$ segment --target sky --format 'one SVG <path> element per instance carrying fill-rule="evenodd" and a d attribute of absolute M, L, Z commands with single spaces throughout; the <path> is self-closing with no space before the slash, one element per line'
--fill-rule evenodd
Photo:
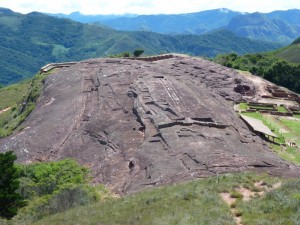
<path fill-rule="evenodd" d="M 175 14 L 182 13 L 197 12 L 211 9 L 226 8 L 236 11 L 245 12 L 270 12 L 275 10 L 300 9 L 300 0 L 0 0 L 0 7 L 8 8 L 16 12 L 27 13 L 34 11 L 49 13 L 61 13 L 68 14 L 72 12 L 79 11 L 83 14 L 93 15 L 100 14 L 123 14 L 127 13 L 140 14 Z"/>

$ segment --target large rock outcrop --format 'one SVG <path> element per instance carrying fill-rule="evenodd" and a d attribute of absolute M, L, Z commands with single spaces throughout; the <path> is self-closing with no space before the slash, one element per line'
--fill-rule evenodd
<path fill-rule="evenodd" d="M 153 185 L 165 184 L 228 172 L 256 169 L 282 174 L 299 171 L 276 156 L 259 137 L 252 133 L 233 110 L 231 101 L 237 101 L 242 99 L 244 92 L 238 93 L 239 86 L 247 87 L 247 95 L 255 91 L 252 83 L 241 77 L 234 71 L 205 60 L 188 57 L 178 56 L 174 58 L 152 62 L 145 62 L 137 60 L 115 59 L 96 59 L 83 61 L 48 76 L 45 82 L 44 90 L 36 108 L 24 124 L 25 129 L 5 139 L 0 140 L 1 151 L 15 150 L 21 162 L 56 160 L 67 157 L 75 158 L 92 169 L 94 181 L 104 183 L 120 193 L 128 193 Z"/>

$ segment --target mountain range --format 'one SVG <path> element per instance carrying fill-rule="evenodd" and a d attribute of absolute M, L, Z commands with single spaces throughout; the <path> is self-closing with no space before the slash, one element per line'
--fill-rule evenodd
<path fill-rule="evenodd" d="M 81 22 L 98 22 L 118 30 L 136 31 L 140 30 L 147 31 L 151 31 L 166 34 L 203 34 L 216 29 L 224 28 L 228 29 L 241 36 L 257 39 L 278 42 L 288 44 L 300 35 L 300 28 L 299 24 L 300 18 L 300 10 L 296 9 L 283 11 L 275 11 L 268 13 L 244 13 L 222 8 L 222 9 L 209 10 L 200 12 L 184 14 L 164 15 L 127 15 L 123 16 L 111 15 L 107 16 L 101 15 L 95 16 L 79 14 L 79 12 L 71 13 L 70 15 L 58 14 L 52 14 L 56 16 L 68 18 Z"/>
<path fill-rule="evenodd" d="M 95 58 L 103 56 L 108 56 L 126 51 L 131 52 L 138 48 L 144 49 L 146 55 L 157 54 L 171 52 L 185 53 L 198 56 L 214 57 L 218 54 L 234 52 L 241 54 L 273 50 L 283 45 L 268 42 L 253 40 L 238 36 L 231 32 L 223 29 L 214 31 L 203 35 L 193 35 L 189 34 L 179 35 L 168 35 L 145 31 L 133 32 L 117 31 L 102 25 L 96 24 L 85 24 L 73 21 L 69 19 L 58 18 L 35 12 L 24 14 L 16 13 L 8 9 L 0 8 L 0 84 L 5 85 L 10 84 L 31 77 L 38 71 L 40 67 L 50 62 L 77 61 L 89 58 Z"/>

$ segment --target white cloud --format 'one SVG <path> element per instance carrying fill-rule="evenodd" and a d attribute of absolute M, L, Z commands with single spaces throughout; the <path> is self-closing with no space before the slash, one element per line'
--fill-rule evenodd
<path fill-rule="evenodd" d="M 160 14 L 182 13 L 202 11 L 204 10 L 220 8 L 227 8 L 238 11 L 245 12 L 253 12 L 257 11 L 264 12 L 269 12 L 275 10 L 285 10 L 293 8 L 297 8 L 300 9 L 300 0 L 218 0 L 143 0 L 66 0 L 0 0 L 0 7 L 6 7 L 18 12 L 25 13 L 33 11 L 56 13 L 70 13 L 75 11 L 79 11 L 85 14 L 122 14 L 126 13 L 147 14 Z"/>

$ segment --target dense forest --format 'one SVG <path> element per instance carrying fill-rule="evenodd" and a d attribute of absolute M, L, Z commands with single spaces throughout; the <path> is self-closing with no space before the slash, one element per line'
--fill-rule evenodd
<path fill-rule="evenodd" d="M 239 56 L 235 53 L 224 55 L 220 55 L 215 58 L 214 61 L 228 67 L 241 70 L 248 71 L 254 74 L 262 77 L 274 83 L 287 88 L 295 92 L 300 93 L 300 64 L 296 64 L 290 63 L 271 54 L 259 54 L 261 53 L 253 54 L 247 54 L 243 56 Z"/>

